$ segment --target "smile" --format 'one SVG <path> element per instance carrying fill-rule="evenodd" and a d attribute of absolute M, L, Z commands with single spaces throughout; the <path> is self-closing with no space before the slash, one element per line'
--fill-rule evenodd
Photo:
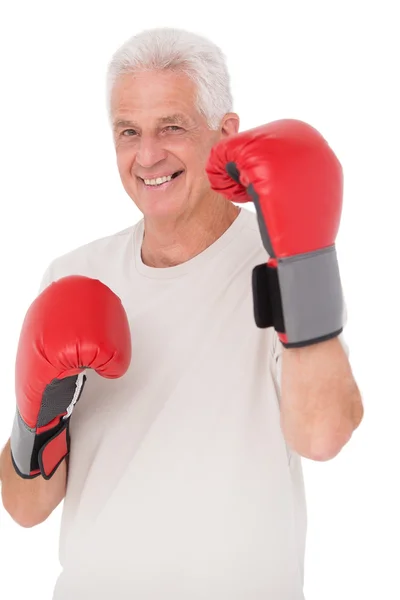
<path fill-rule="evenodd" d="M 140 178 L 144 183 L 146 186 L 151 187 L 159 187 L 175 179 L 184 172 L 182 171 L 178 171 L 168 176 L 159 177 L 151 179 L 146 179 Z"/>

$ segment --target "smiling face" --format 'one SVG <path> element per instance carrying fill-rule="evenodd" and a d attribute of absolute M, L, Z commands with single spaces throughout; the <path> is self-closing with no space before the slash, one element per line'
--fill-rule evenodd
<path fill-rule="evenodd" d="M 118 168 L 123 186 L 145 217 L 158 218 L 178 218 L 195 210 L 196 206 L 207 198 L 213 196 L 205 170 L 205 165 L 212 147 L 223 135 L 236 132 L 239 125 L 234 115 L 226 115 L 219 130 L 210 130 L 204 117 L 196 107 L 196 86 L 186 74 L 170 71 L 157 71 L 122 75 L 115 84 L 111 99 L 111 107 Z"/>

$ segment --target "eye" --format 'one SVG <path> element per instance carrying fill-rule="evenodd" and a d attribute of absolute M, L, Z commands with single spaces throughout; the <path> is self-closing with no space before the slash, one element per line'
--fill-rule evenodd
<path fill-rule="evenodd" d="M 180 126 L 170 125 L 172 126 L 168 126 L 167 125 L 166 130 L 173 131 L 181 131 L 183 130 Z"/>
<path fill-rule="evenodd" d="M 133 129 L 127 129 L 123 131 L 122 131 L 121 135 L 123 136 L 127 136 L 127 137 L 136 135 L 136 131 Z"/>

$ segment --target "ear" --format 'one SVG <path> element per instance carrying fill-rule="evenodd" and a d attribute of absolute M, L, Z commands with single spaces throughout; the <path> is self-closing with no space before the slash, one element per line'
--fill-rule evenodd
<path fill-rule="evenodd" d="M 237 134 L 239 130 L 240 122 L 239 116 L 235 113 L 227 113 L 224 117 L 221 123 L 221 138 L 222 138 Z"/>

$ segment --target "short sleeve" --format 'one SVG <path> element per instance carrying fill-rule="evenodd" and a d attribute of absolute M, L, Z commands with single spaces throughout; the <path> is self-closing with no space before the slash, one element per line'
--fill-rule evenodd
<path fill-rule="evenodd" d="M 282 360 L 282 355 L 284 348 L 275 330 L 273 333 L 272 356 L 272 374 L 277 391 L 280 395 L 281 389 Z"/>
<path fill-rule="evenodd" d="M 343 312 L 343 330 L 339 336 L 339 339 L 344 349 L 347 356 L 349 357 L 349 346 L 346 339 L 344 331 L 347 323 L 348 317 L 347 306 L 345 302 L 344 301 Z"/>
<path fill-rule="evenodd" d="M 39 294 L 43 292 L 45 288 L 47 288 L 55 279 L 54 268 L 54 264 L 53 262 L 49 264 L 49 265 L 44 272 L 44 273 L 40 282 L 38 293 Z"/>

